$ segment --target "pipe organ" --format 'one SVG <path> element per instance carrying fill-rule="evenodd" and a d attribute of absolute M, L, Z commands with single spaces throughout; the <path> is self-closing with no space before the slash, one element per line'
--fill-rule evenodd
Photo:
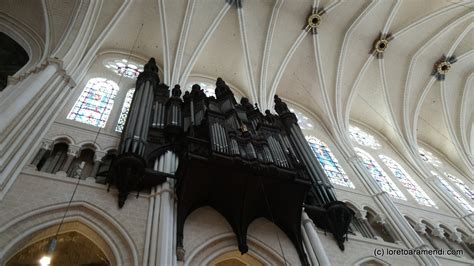
<path fill-rule="evenodd" d="M 341 247 L 353 213 L 342 203 L 337 201 L 332 186 L 307 143 L 294 115 L 280 98 L 275 95 L 275 115 L 268 110 L 263 113 L 246 98 L 237 103 L 231 90 L 220 77 L 216 82 L 215 97 L 207 97 L 197 84 L 183 94 L 178 84 L 171 90 L 164 84 L 160 84 L 155 61 L 152 57 L 137 79 L 136 91 L 132 101 L 119 148 L 120 154 L 113 162 L 109 172 L 109 182 L 119 188 L 119 207 L 123 206 L 129 192 L 155 187 L 170 178 L 176 179 L 175 192 L 177 196 L 177 254 L 184 255 L 183 242 L 183 229 L 186 218 L 191 212 L 202 206 L 211 206 L 224 216 L 236 234 L 239 250 L 243 253 L 247 252 L 247 229 L 251 222 L 260 217 L 267 218 L 283 230 L 295 246 L 303 265 L 309 265 L 302 243 L 301 228 L 302 207 L 305 203 L 308 214 L 321 227 L 332 232 Z M 162 157 L 171 152 L 176 156 L 169 171 L 159 165 Z"/>

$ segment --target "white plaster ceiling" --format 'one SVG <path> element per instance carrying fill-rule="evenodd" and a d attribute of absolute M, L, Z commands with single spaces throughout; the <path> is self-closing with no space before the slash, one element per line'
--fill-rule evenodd
<path fill-rule="evenodd" d="M 336 132 L 346 132 L 350 119 L 380 131 L 400 150 L 415 150 L 419 139 L 442 153 L 468 176 L 472 176 L 474 98 L 473 85 L 473 3 L 469 1 L 451 0 L 353 0 L 349 1 L 333 0 L 277 0 L 241 1 L 242 8 L 223 0 L 138 0 L 133 2 L 102 44 L 100 52 L 116 51 L 141 57 L 155 57 L 164 71 L 160 77 L 171 86 L 177 83 L 183 85 L 190 74 L 211 77 L 222 77 L 264 108 L 271 108 L 275 93 L 307 110 Z M 431 74 L 434 63 L 444 55 L 455 55 L 458 59 L 444 81 L 436 81 Z M 390 41 L 382 59 L 378 59 L 368 53 L 381 32 L 391 33 L 394 38 Z M 312 9 L 325 10 L 316 35 L 304 30 L 307 18 Z M 117 3 L 111 5 L 105 0 L 101 12 L 110 16 L 119 8 Z M 57 8 L 61 1 L 54 1 Z M 64 5 L 72 5 L 65 0 Z"/>

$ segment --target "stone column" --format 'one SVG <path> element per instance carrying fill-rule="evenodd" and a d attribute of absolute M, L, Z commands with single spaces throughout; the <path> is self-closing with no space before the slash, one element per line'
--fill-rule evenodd
<path fill-rule="evenodd" d="M 9 98 L 0 99 L 0 149 L 0 200 L 2 199 L 15 180 L 25 164 L 29 162 L 28 158 L 32 157 L 48 129 L 66 103 L 71 90 L 67 88 L 75 87 L 74 83 L 62 67 L 62 61 L 55 59 L 47 59 L 33 71 L 29 72 L 22 80 L 15 84 L 14 93 L 10 94 Z"/>
<path fill-rule="evenodd" d="M 48 151 L 51 151 L 51 145 L 53 143 L 49 140 L 43 140 L 41 143 L 41 147 L 40 149 L 32 161 L 31 164 L 32 165 L 36 168 L 41 160 L 45 155 Z"/>
<path fill-rule="evenodd" d="M 415 228 L 416 232 L 417 232 L 425 237 L 433 248 L 435 249 L 439 249 L 439 248 L 436 244 L 431 238 L 431 237 L 426 231 L 426 225 L 422 223 L 419 223 L 415 225 Z"/>
<path fill-rule="evenodd" d="M 387 231 L 387 232 L 394 240 L 395 242 L 400 239 L 399 238 L 397 234 L 394 230 L 389 223 L 386 222 L 386 218 L 385 215 L 381 214 L 378 214 L 375 218 L 375 222 L 382 225 L 383 229 Z"/>
<path fill-rule="evenodd" d="M 364 232 L 360 232 L 363 236 L 364 234 L 372 238 L 376 237 L 376 233 L 375 233 L 367 220 L 367 211 L 365 210 L 357 210 L 359 211 L 355 213 L 355 218 L 361 221 L 363 227 L 359 229 L 363 231 Z"/>
<path fill-rule="evenodd" d="M 74 159 L 78 157 L 79 154 L 78 154 L 80 147 L 69 145 L 68 148 L 66 160 L 60 169 L 57 173 L 58 175 L 62 175 L 67 176 L 67 172 L 71 165 Z"/>
<path fill-rule="evenodd" d="M 331 265 L 331 264 L 324 248 L 319 238 L 319 236 L 316 230 L 315 226 L 312 221 L 308 216 L 304 210 L 302 213 L 302 220 L 303 226 L 308 237 L 310 245 L 311 246 L 307 248 L 312 248 L 313 251 L 316 256 L 317 260 L 318 260 L 317 265 Z"/>
<path fill-rule="evenodd" d="M 149 214 L 147 224 L 147 231 L 151 233 L 146 235 L 145 246 L 143 265 L 153 266 L 158 265 L 168 265 L 172 266 L 177 264 L 176 249 L 176 232 L 175 228 L 176 206 L 176 202 L 174 189 L 175 183 L 173 179 L 169 179 L 152 190 Z M 154 169 L 166 173 L 175 173 L 178 163 L 178 158 L 173 152 L 168 151 L 156 159 Z"/>
<path fill-rule="evenodd" d="M 95 178 L 99 169 L 99 168 L 102 163 L 103 156 L 104 158 L 106 154 L 105 153 L 96 151 L 94 157 L 94 161 L 93 168 L 91 172 L 90 177 L 91 177 Z"/>

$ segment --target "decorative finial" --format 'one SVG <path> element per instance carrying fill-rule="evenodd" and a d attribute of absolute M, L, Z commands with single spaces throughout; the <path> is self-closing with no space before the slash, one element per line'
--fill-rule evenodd
<path fill-rule="evenodd" d="M 179 98 L 181 96 L 182 92 L 180 89 L 180 85 L 176 84 L 174 88 L 172 90 L 172 95 L 173 97 L 177 97 Z"/>

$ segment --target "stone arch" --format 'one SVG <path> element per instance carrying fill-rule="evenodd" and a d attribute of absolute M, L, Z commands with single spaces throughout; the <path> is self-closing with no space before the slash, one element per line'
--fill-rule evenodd
<path fill-rule="evenodd" d="M 13 76 L 17 78 L 23 74 L 28 70 L 39 63 L 43 55 L 44 51 L 44 42 L 41 36 L 40 36 L 34 31 L 24 23 L 12 17 L 5 13 L 0 12 L 0 31 L 3 32 L 19 44 L 27 53 L 29 57 L 29 61 Z"/>
<path fill-rule="evenodd" d="M 185 266 L 196 265 L 207 265 L 212 261 L 224 254 L 237 250 L 237 245 L 234 233 L 224 233 L 208 239 L 202 243 L 192 252 L 188 256 L 184 263 Z M 271 247 L 249 235 L 248 240 L 249 249 L 248 254 L 260 261 L 264 265 L 281 265 L 285 264 L 285 261 L 281 255 L 273 251 Z"/>
<path fill-rule="evenodd" d="M 353 263 L 355 264 L 352 265 L 361 266 L 377 266 L 382 265 L 380 266 L 390 265 L 390 264 L 378 258 L 371 256 L 370 257 L 366 257 L 359 260 Z"/>
<path fill-rule="evenodd" d="M 65 143 L 69 145 L 74 145 L 75 143 L 74 138 L 68 135 L 64 135 L 59 135 L 54 137 L 53 140 L 52 145 L 53 145 L 57 143 L 61 143 L 59 142 Z"/>
<path fill-rule="evenodd" d="M 363 209 L 364 208 L 362 208 L 356 203 L 350 200 L 349 200 L 343 199 L 345 200 L 342 200 L 346 205 L 356 213 Z"/>
<path fill-rule="evenodd" d="M 186 219 L 184 227 L 184 248 L 186 252 L 184 260 L 184 265 L 205 265 L 221 255 L 238 249 L 237 239 L 230 225 L 227 221 L 218 211 L 213 208 L 208 206 L 204 206 L 193 211 Z M 281 255 L 279 251 L 267 244 L 267 239 L 263 239 L 262 234 L 265 235 L 265 231 L 258 235 L 254 232 L 267 228 L 265 222 L 272 223 L 266 219 L 261 218 L 254 221 L 249 227 L 247 238 L 247 243 L 249 247 L 248 254 L 254 257 L 260 261 L 265 265 L 281 265 L 285 264 L 285 260 Z M 294 261 L 290 264 L 299 264 L 299 258 L 293 245 L 283 232 L 275 225 L 273 226 L 279 230 L 279 237 L 284 243 L 285 256 L 288 256 L 288 244 L 293 249 L 292 256 Z M 190 230 L 194 234 L 189 234 Z M 273 227 L 268 230 L 274 230 Z M 201 225 L 208 225 L 204 227 Z"/>
<path fill-rule="evenodd" d="M 417 219 L 411 215 L 407 214 L 403 214 L 404 218 L 410 223 L 414 223 L 412 224 L 415 225 L 419 223 L 420 221 L 420 219 Z"/>
<path fill-rule="evenodd" d="M 23 249 L 41 242 L 47 241 L 53 238 L 57 237 L 60 239 L 62 235 L 73 233 L 77 233 L 89 240 L 93 244 L 104 254 L 110 264 L 114 265 L 118 263 L 113 252 L 113 251 L 100 235 L 93 229 L 89 226 L 84 223 L 82 219 L 75 221 L 67 222 L 62 224 L 60 233 L 56 236 L 58 225 L 54 225 L 44 229 L 32 235 L 31 240 L 27 241 L 25 245 L 9 258 L 6 258 L 5 262 L 10 262 L 10 260 L 18 254 L 23 252 L 26 249 Z M 59 251 L 57 247 L 56 252 L 60 252 L 61 246 L 59 246 Z M 58 244 L 62 245 L 62 243 Z M 62 249 L 64 250 L 64 246 Z"/>
<path fill-rule="evenodd" d="M 90 149 L 94 151 L 94 152 L 99 151 L 101 150 L 98 144 L 88 141 L 84 141 L 78 144 L 79 147 L 80 145 L 80 151 L 84 150 L 85 149 Z"/>
<path fill-rule="evenodd" d="M 67 216 L 64 220 L 64 225 L 77 222 L 82 224 L 97 234 L 103 242 L 102 244 L 96 241 L 109 256 L 113 265 L 138 265 L 138 254 L 137 247 L 123 227 L 112 217 L 102 210 L 95 206 L 86 202 L 81 201 L 71 203 Z M 67 208 L 67 203 L 61 203 L 33 210 L 29 212 L 14 218 L 0 228 L 0 264 L 4 263 L 29 242 L 40 236 L 42 232 L 47 235 L 48 230 L 54 230 L 60 223 Z"/>

